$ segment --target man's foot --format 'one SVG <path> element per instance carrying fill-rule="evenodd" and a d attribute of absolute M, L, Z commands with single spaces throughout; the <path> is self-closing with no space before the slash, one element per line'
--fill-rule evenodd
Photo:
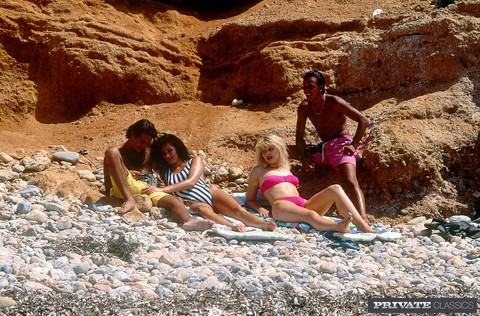
<path fill-rule="evenodd" d="M 122 216 L 136 209 L 136 205 L 135 201 L 125 201 L 120 208 L 117 208 L 118 213 L 121 217 Z"/>
<path fill-rule="evenodd" d="M 272 221 L 269 221 L 264 225 L 263 230 L 268 231 L 273 231 L 277 228 L 276 224 Z"/>
<path fill-rule="evenodd" d="M 369 225 L 368 229 L 361 230 L 366 233 L 372 233 L 377 234 L 380 232 L 373 230 Z"/>
<path fill-rule="evenodd" d="M 349 225 L 352 219 L 352 215 L 353 214 L 349 213 L 338 223 L 339 228 L 339 232 L 344 233 L 350 233 Z"/>
<path fill-rule="evenodd" d="M 355 224 L 358 230 L 367 233 L 379 233 L 376 231 L 374 231 L 369 223 L 370 222 L 365 221 L 363 217 L 362 218 L 364 221 L 364 223 L 359 223 L 358 226 L 356 222 Z"/>
<path fill-rule="evenodd" d="M 200 219 L 191 218 L 181 226 L 184 230 L 189 231 L 204 231 L 210 229 L 215 224 L 213 221 Z"/>

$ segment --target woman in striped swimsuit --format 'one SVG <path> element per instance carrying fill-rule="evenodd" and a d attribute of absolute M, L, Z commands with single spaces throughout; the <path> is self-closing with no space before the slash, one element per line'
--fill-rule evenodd
<path fill-rule="evenodd" d="M 260 190 L 272 208 L 272 218 L 286 222 L 303 222 L 308 224 L 316 230 L 327 231 L 350 232 L 348 227 L 350 220 L 361 230 L 365 232 L 374 232 L 371 228 L 362 218 L 340 185 L 332 185 L 316 194 L 307 200 L 300 196 L 297 187 L 299 182 L 297 177 L 291 174 L 286 144 L 283 139 L 276 135 L 269 135 L 258 140 L 255 147 L 256 151 L 257 166 L 250 172 L 247 195 L 247 205 L 264 217 L 268 216 L 269 211 L 257 202 L 257 191 Z M 334 203 L 344 220 L 338 223 L 327 220 L 322 217 Z"/>
<path fill-rule="evenodd" d="M 152 168 L 158 169 L 164 184 L 158 187 L 150 186 L 144 192 L 148 194 L 152 192 L 159 191 L 172 194 L 183 199 L 185 203 L 190 209 L 191 212 L 220 224 L 228 226 L 235 230 L 243 232 L 246 230 L 244 224 L 248 226 L 260 228 L 264 230 L 273 231 L 276 227 L 275 223 L 271 221 L 266 222 L 257 216 L 247 211 L 230 195 L 221 189 L 207 183 L 204 174 L 204 164 L 200 156 L 191 157 L 184 143 L 176 136 L 172 134 L 164 134 L 152 143 L 151 154 Z M 236 225 L 219 214 L 222 214 L 241 221 L 243 224 Z"/>

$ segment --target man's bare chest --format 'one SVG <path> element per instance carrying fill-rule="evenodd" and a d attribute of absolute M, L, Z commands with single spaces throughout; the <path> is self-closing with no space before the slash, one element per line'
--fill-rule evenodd
<path fill-rule="evenodd" d="M 125 166 L 130 170 L 141 170 L 143 167 L 145 160 L 145 153 L 126 153 L 128 154 L 123 154 L 122 157 L 124 161 Z"/>
<path fill-rule="evenodd" d="M 309 111 L 311 112 L 307 114 L 307 117 L 314 126 L 321 125 L 326 127 L 330 126 L 337 127 L 344 124 L 345 122 L 345 117 L 342 115 L 337 114 L 339 113 L 332 113 L 316 114 L 312 112 L 314 111 Z"/>

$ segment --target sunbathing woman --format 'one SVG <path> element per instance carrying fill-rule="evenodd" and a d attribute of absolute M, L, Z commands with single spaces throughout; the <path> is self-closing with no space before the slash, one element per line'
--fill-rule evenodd
<path fill-rule="evenodd" d="M 264 230 L 272 231 L 276 229 L 276 224 L 272 221 L 266 222 L 260 218 L 241 207 L 233 197 L 226 192 L 219 188 L 208 184 L 205 180 L 204 171 L 204 165 L 201 158 L 197 156 L 192 158 L 183 142 L 177 136 L 170 134 L 165 134 L 152 143 L 151 155 L 152 167 L 158 170 L 164 184 L 158 187 L 150 186 L 143 191 L 147 194 L 158 191 L 169 193 L 182 198 L 192 213 L 197 214 L 202 217 L 227 226 L 235 230 L 243 232 L 246 230 L 244 224 L 248 226 L 260 228 Z M 243 224 L 236 225 L 217 213 L 219 213 L 241 221 Z"/>
<path fill-rule="evenodd" d="M 334 231 L 346 233 L 350 231 L 348 225 L 351 220 L 359 230 L 366 232 L 374 232 L 371 228 L 362 218 L 340 185 L 332 185 L 306 200 L 299 196 L 297 188 L 298 178 L 291 173 L 288 158 L 287 147 L 283 139 L 276 135 L 269 135 L 258 140 L 255 147 L 257 166 L 250 172 L 247 195 L 247 205 L 264 217 L 268 217 L 268 210 L 260 205 L 257 201 L 257 192 L 259 188 L 272 208 L 272 217 L 278 220 L 286 222 L 303 222 L 320 231 Z M 334 203 L 344 218 L 340 223 L 332 222 L 322 217 Z"/>

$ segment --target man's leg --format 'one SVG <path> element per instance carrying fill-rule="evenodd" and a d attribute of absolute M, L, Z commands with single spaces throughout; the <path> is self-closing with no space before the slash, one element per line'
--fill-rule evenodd
<path fill-rule="evenodd" d="M 183 224 L 182 227 L 184 230 L 191 231 L 204 231 L 211 228 L 214 224 L 214 222 L 209 220 L 203 220 L 192 218 L 185 207 L 183 200 L 181 198 L 170 195 L 167 195 L 158 200 L 157 205 L 158 207 L 162 207 L 171 210 L 173 218 L 177 220 Z"/>
<path fill-rule="evenodd" d="M 298 152 L 295 145 L 287 145 L 287 152 L 290 159 L 294 159 L 298 160 L 299 158 Z"/>
<path fill-rule="evenodd" d="M 338 166 L 339 171 L 342 179 L 342 185 L 345 191 L 352 201 L 355 207 L 368 225 L 372 225 L 371 224 L 367 217 L 366 210 L 366 205 L 364 195 L 359 185 L 356 174 L 356 166 L 350 163 L 343 163 Z"/>
<path fill-rule="evenodd" d="M 119 214 L 122 215 L 126 213 L 134 210 L 136 206 L 133 196 L 130 191 L 129 186 L 127 181 L 128 171 L 124 164 L 123 159 L 117 147 L 112 147 L 107 149 L 105 153 L 104 162 L 104 168 L 105 184 L 106 194 L 109 195 L 112 184 L 110 180 L 110 176 L 112 178 L 120 192 L 125 202 L 123 204 L 120 210 L 119 209 Z"/>

